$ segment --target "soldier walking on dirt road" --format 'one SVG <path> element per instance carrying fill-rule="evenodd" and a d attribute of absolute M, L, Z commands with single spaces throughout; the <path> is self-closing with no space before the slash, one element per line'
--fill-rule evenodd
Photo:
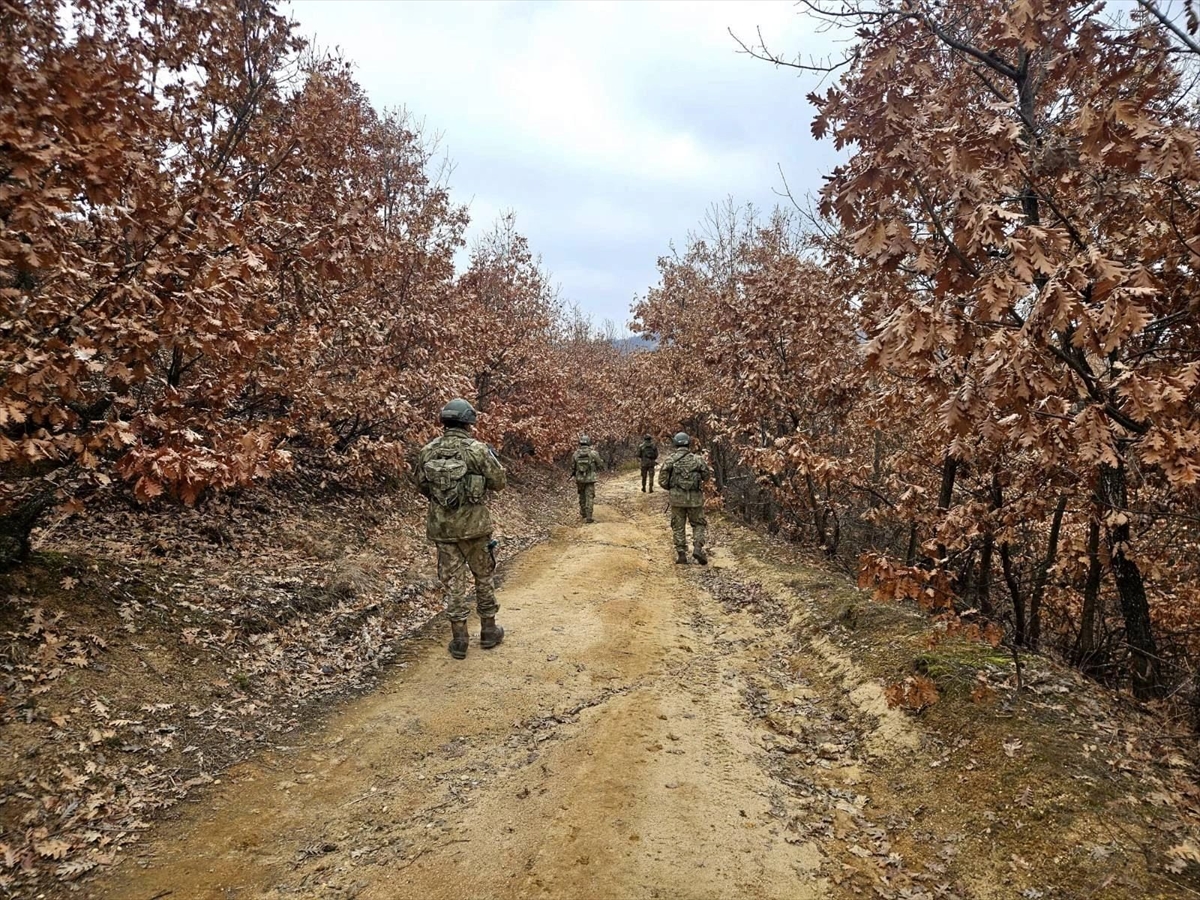
<path fill-rule="evenodd" d="M 693 557 L 702 565 L 706 565 L 708 561 L 704 548 L 706 525 L 702 485 L 710 476 L 710 469 L 703 457 L 690 451 L 690 438 L 685 432 L 679 432 L 672 437 L 674 448 L 659 470 L 659 486 L 669 490 L 669 499 L 671 522 L 677 564 L 688 564 L 686 523 L 691 522 L 693 538 Z"/>
<path fill-rule="evenodd" d="M 477 421 L 476 411 L 467 400 L 455 399 L 446 404 L 439 417 L 446 431 L 422 448 L 416 460 L 414 478 L 419 491 L 429 499 L 427 537 L 437 546 L 439 578 L 447 593 L 447 613 L 453 631 L 448 650 L 455 659 L 465 659 L 469 643 L 467 622 L 470 610 L 465 576 L 468 568 L 474 578 L 477 611 L 481 620 L 480 646 L 488 650 L 502 641 L 505 630 L 494 621 L 498 609 L 493 580 L 495 561 L 491 548 L 492 522 L 485 500 L 487 490 L 500 491 L 506 486 L 506 472 L 490 446 L 471 437 L 470 429 Z"/>
<path fill-rule="evenodd" d="M 646 492 L 648 483 L 650 492 L 654 492 L 654 479 L 656 463 L 658 456 L 658 449 L 650 434 L 646 434 L 638 449 L 638 457 L 640 461 L 641 481 L 641 492 Z"/>
<path fill-rule="evenodd" d="M 577 484 L 581 517 L 589 524 L 593 522 L 593 507 L 597 474 L 603 464 L 601 457 L 591 445 L 591 440 L 586 434 L 579 437 L 579 448 L 574 452 L 571 473 Z"/>

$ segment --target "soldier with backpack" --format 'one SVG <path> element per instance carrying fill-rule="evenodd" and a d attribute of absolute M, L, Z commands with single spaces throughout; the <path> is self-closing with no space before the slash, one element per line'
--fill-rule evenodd
<path fill-rule="evenodd" d="M 471 437 L 470 429 L 477 421 L 477 413 L 468 401 L 456 398 L 445 405 L 439 416 L 446 431 L 419 451 L 413 476 L 420 493 L 429 499 L 426 536 L 437 546 L 439 578 L 447 593 L 447 613 L 453 633 L 448 649 L 453 658 L 465 659 L 469 643 L 467 622 L 470 611 L 466 579 L 467 569 L 473 574 L 477 609 L 481 622 L 480 646 L 488 650 L 502 641 L 505 630 L 494 621 L 498 609 L 493 580 L 495 561 L 490 545 L 493 524 L 485 501 L 486 491 L 500 491 L 506 486 L 506 472 L 490 446 Z"/>
<path fill-rule="evenodd" d="M 646 492 L 648 483 L 650 492 L 654 492 L 654 473 L 658 456 L 658 449 L 650 434 L 646 434 L 638 450 L 638 457 L 640 461 L 641 481 L 641 492 Z"/>
<path fill-rule="evenodd" d="M 585 522 L 589 524 L 593 522 L 593 505 L 597 475 L 603 464 L 601 457 L 591 445 L 591 440 L 586 434 L 579 437 L 579 448 L 574 452 L 571 474 L 575 478 L 579 497 L 580 513 Z"/>
<path fill-rule="evenodd" d="M 690 451 L 690 438 L 685 432 L 674 434 L 673 441 L 674 448 L 659 470 L 659 486 L 669 490 L 671 525 L 678 564 L 688 564 L 686 524 L 691 522 L 694 548 L 693 556 L 700 565 L 706 565 L 708 561 L 704 548 L 706 526 L 702 485 L 710 476 L 710 469 L 703 457 Z"/>

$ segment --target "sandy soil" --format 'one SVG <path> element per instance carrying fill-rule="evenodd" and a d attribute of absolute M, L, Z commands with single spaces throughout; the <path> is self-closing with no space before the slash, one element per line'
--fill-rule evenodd
<path fill-rule="evenodd" d="M 265 754 L 231 770 L 196 805 L 156 830 L 154 841 L 85 891 L 97 898 L 464 898 L 808 898 L 828 895 L 819 848 L 787 827 L 780 781 L 770 773 L 767 729 L 748 706 L 748 687 L 773 643 L 751 613 L 727 610 L 705 588 L 705 570 L 674 565 L 662 494 L 643 495 L 630 475 L 600 486 L 595 524 L 564 527 L 513 563 L 499 593 L 506 641 L 490 652 L 473 643 L 467 659 L 458 663 L 445 652 L 445 622 L 434 623 L 377 693 L 348 705 L 287 748 Z M 717 552 L 713 568 L 736 564 Z"/>
<path fill-rule="evenodd" d="M 1177 762 L 1131 764 L 1137 722 L 1071 672 L 1027 659 L 1025 690 L 1017 691 L 1006 659 L 981 642 L 931 642 L 928 621 L 912 609 L 871 603 L 832 573 L 813 566 L 789 547 L 713 516 L 711 566 L 675 566 L 662 493 L 642 494 L 634 472 L 601 484 L 594 525 L 559 525 L 545 542 L 507 561 L 499 594 L 508 635 L 500 647 L 455 662 L 445 650 L 449 626 L 439 619 L 412 641 L 376 690 L 299 731 L 292 747 L 273 747 L 224 774 L 155 826 L 137 852 L 73 891 L 100 900 L 347 898 L 638 900 L 877 898 L 881 900 L 1116 900 L 1197 897 L 1200 881 L 1167 868 L 1192 827 L 1164 798 L 1192 791 Z M 941 701 L 922 717 L 889 708 L 882 693 L 921 658 L 947 669 Z M 970 690 L 983 678 L 994 697 L 977 702 Z"/>
<path fill-rule="evenodd" d="M 473 645 L 465 662 L 447 655 L 448 624 L 438 619 L 409 641 L 373 691 L 294 731 L 291 746 L 274 745 L 192 793 L 115 865 L 52 895 L 121 900 L 352 898 L 631 900 L 874 898 L 881 900 L 1172 900 L 1200 895 L 1200 868 L 1182 865 L 1197 844 L 1186 800 L 1197 792 L 1184 756 L 1138 736 L 1144 719 L 1066 669 L 1028 657 L 1021 691 L 1007 656 L 980 642 L 932 638 L 928 620 L 913 609 L 873 602 L 784 543 L 711 515 L 711 565 L 675 566 L 662 493 L 642 494 L 632 472 L 601 484 L 594 525 L 557 525 L 547 541 L 505 561 L 499 596 L 508 637 L 492 652 Z M 887 707 L 883 690 L 922 664 L 940 679 L 941 701 L 920 716 Z"/>

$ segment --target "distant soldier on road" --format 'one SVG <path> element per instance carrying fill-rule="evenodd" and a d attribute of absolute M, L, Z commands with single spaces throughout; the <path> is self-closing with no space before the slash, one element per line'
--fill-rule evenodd
<path fill-rule="evenodd" d="M 491 547 L 492 521 L 485 501 L 486 491 L 501 491 L 506 485 L 506 472 L 490 446 L 471 437 L 470 429 L 477 421 L 476 411 L 467 400 L 455 399 L 446 404 L 439 416 L 446 431 L 421 449 L 415 465 L 414 479 L 419 490 L 429 501 L 426 536 L 437 546 L 438 576 L 447 594 L 447 613 L 453 633 L 448 649 L 453 658 L 465 659 L 469 643 L 467 622 L 470 610 L 466 579 L 468 568 L 474 577 L 477 612 L 481 620 L 480 647 L 490 650 L 502 641 L 505 630 L 495 623 L 497 605 L 493 579 L 495 560 Z"/>
<path fill-rule="evenodd" d="M 641 492 L 646 492 L 648 483 L 650 492 L 654 492 L 654 475 L 658 453 L 658 449 L 650 434 L 646 434 L 638 449 L 638 457 L 640 461 L 641 481 Z"/>
<path fill-rule="evenodd" d="M 571 475 L 576 479 L 581 517 L 588 523 L 593 523 L 593 507 L 597 474 L 603 465 L 602 458 L 592 446 L 590 438 L 586 435 L 580 435 L 578 449 L 574 452 Z"/>
<path fill-rule="evenodd" d="M 689 521 L 692 525 L 693 545 L 693 557 L 703 566 L 708 561 L 704 548 L 706 525 L 702 485 L 712 475 L 704 457 L 690 451 L 690 438 L 685 432 L 675 434 L 672 441 L 674 448 L 660 468 L 658 479 L 660 487 L 669 490 L 669 502 L 674 546 L 677 553 L 677 564 L 688 564 L 686 526 Z"/>

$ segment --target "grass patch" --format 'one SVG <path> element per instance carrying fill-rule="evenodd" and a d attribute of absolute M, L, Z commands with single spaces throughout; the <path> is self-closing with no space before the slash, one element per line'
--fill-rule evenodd
<path fill-rule="evenodd" d="M 1015 668 L 1012 656 L 985 643 L 951 639 L 940 643 L 932 649 L 919 653 L 912 662 L 912 671 L 932 679 L 944 696 L 965 697 L 978 696 L 979 689 L 997 681 L 1006 682 L 1013 674 Z"/>

